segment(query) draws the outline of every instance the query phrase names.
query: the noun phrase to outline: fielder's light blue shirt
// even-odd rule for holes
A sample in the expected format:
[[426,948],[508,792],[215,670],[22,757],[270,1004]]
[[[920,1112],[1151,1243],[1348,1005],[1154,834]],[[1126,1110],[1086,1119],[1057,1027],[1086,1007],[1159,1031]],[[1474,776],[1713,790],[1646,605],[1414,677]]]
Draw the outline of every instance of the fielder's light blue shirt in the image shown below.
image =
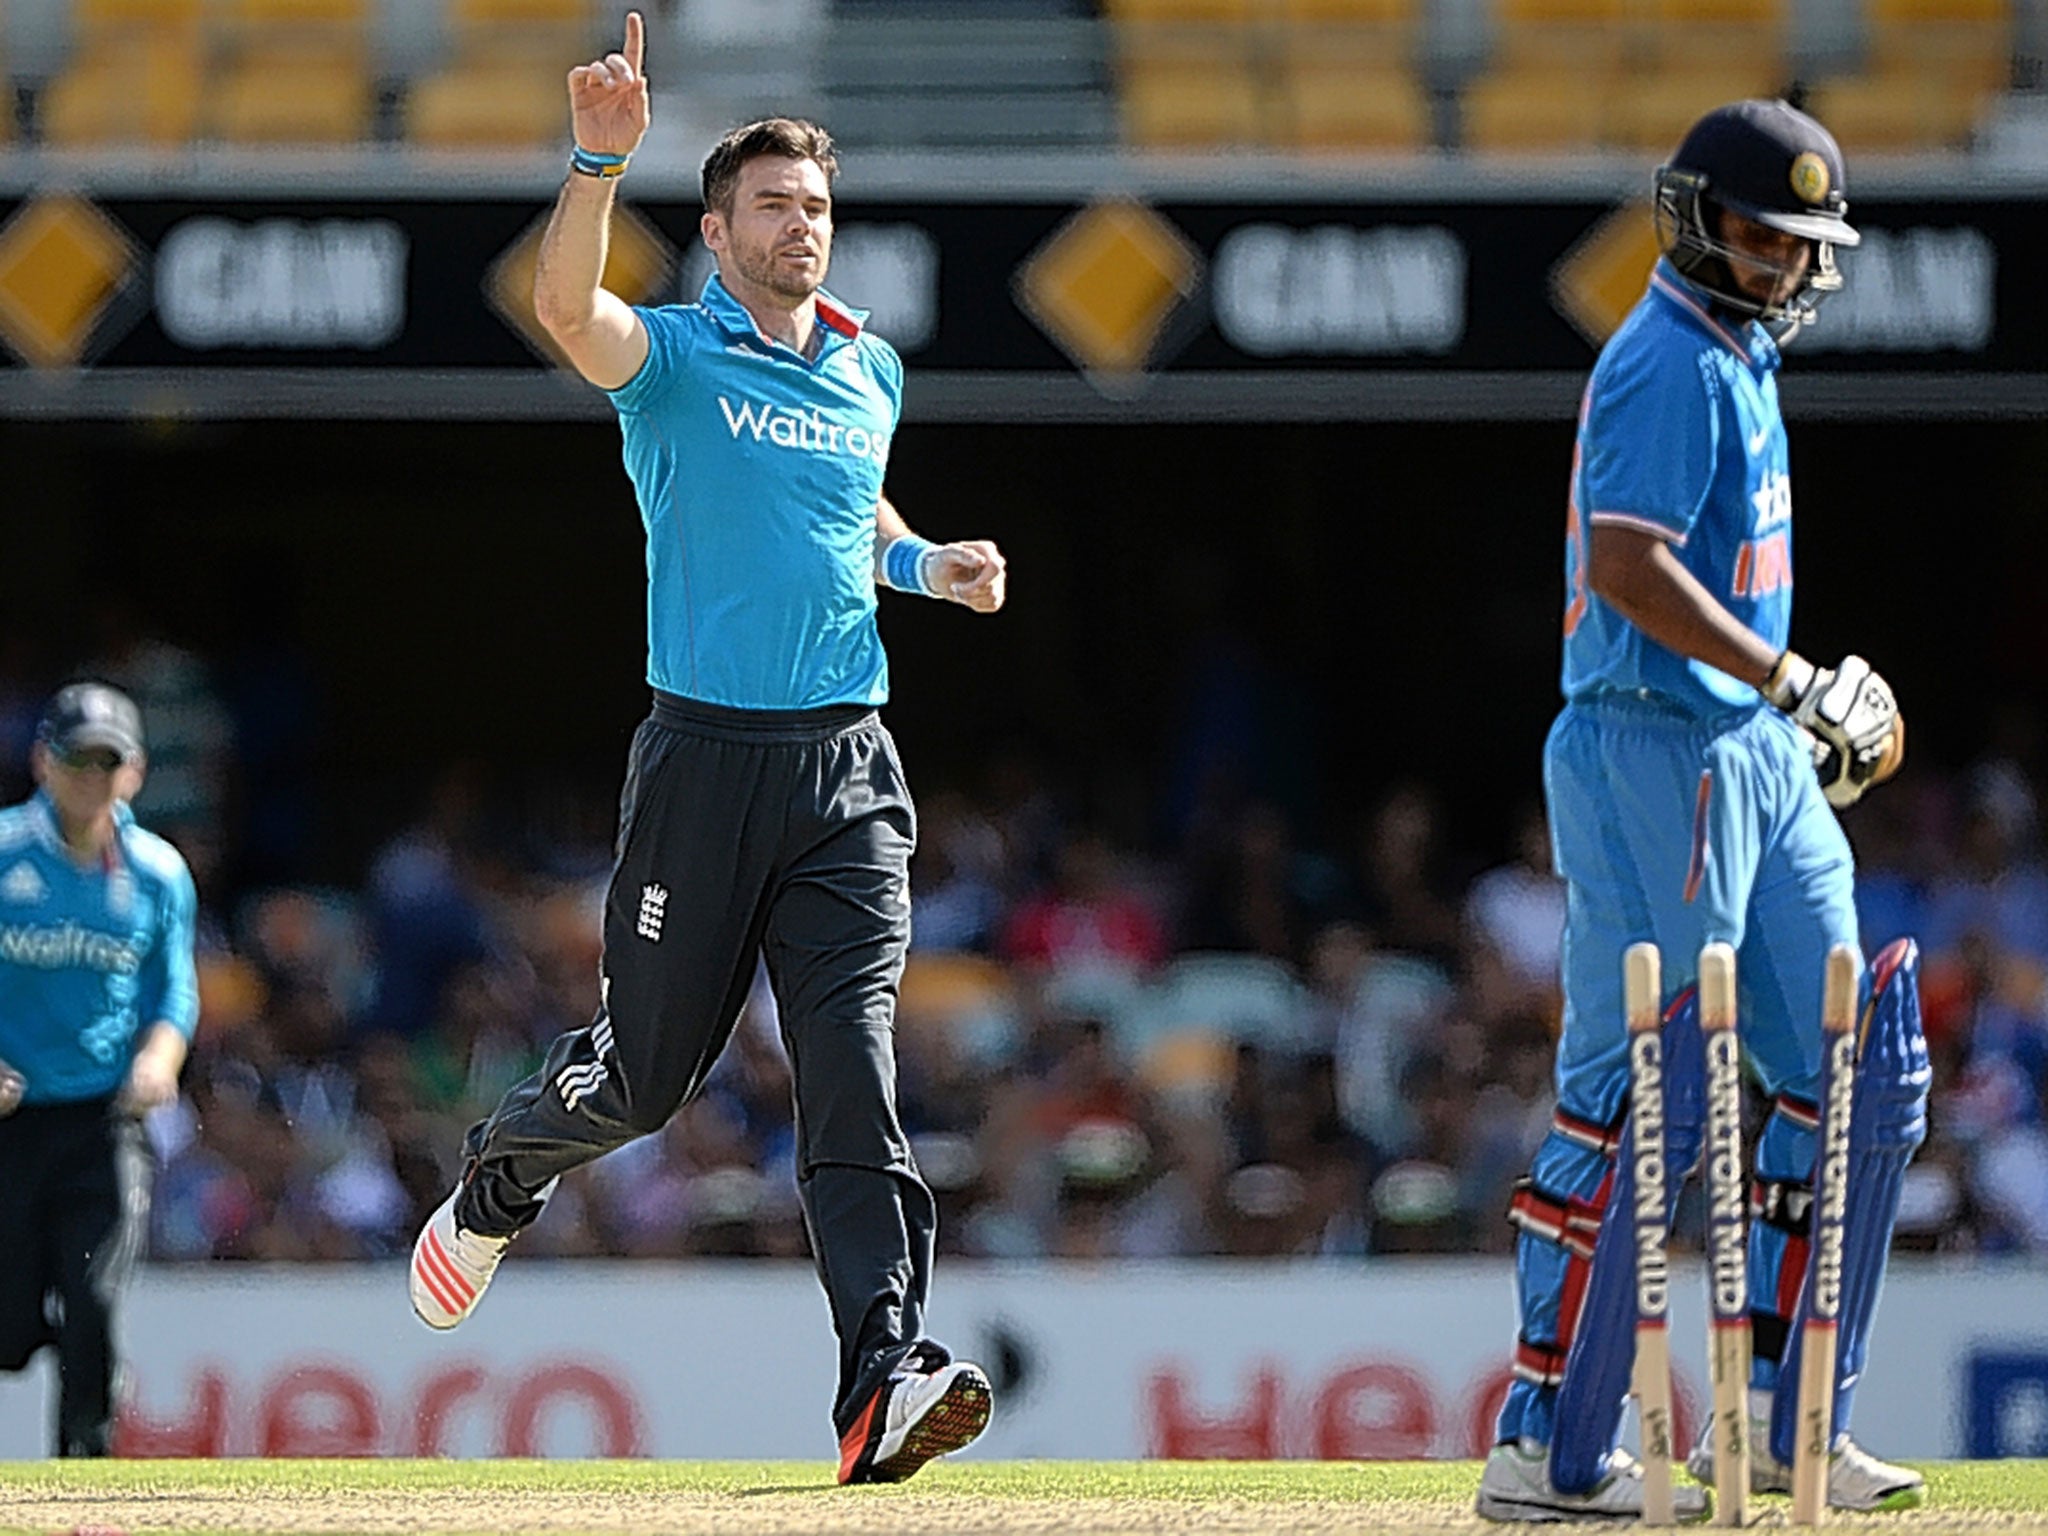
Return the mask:
[[1790,478],[1775,376],[1781,358],[1773,339],[1754,321],[1736,325],[1709,305],[1666,261],[1658,263],[1649,290],[1603,349],[1583,400],[1572,479],[1566,571],[1569,586],[1562,671],[1563,694],[1576,703],[1607,694],[1649,692],[1701,717],[1758,702],[1757,690],[1704,663],[1683,657],[1651,640],[1586,586],[1590,529],[1605,524],[1634,528],[1660,538],[1707,590],[1774,649],[1784,649],[1789,633],[1792,590]]
[[880,705],[887,698],[887,665],[876,624],[875,521],[889,449],[900,416],[902,365],[892,346],[863,330],[864,314],[817,294],[820,345],[811,359],[765,336],[714,274],[696,304],[638,309],[651,349],[635,378],[609,394],[620,415],[626,469],[634,484],[647,534],[649,683],[666,692],[721,706],[748,709],[805,709],[836,704]]
[[84,867],[64,847],[51,801],[41,792],[27,802],[0,810],[0,1056],[27,1077],[26,1104],[82,1102],[111,1096],[123,1086],[141,1036],[162,1021],[190,1038],[198,1019],[198,999],[193,950],[196,895],[185,861],[170,844],[136,824],[125,803],[116,806],[117,836],[105,855]]

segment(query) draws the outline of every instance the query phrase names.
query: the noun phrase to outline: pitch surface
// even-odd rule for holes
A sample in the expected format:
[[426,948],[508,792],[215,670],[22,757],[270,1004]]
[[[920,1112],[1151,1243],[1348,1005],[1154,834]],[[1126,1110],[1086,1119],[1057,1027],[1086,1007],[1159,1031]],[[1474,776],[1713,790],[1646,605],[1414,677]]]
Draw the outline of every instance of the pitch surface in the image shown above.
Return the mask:
[[[955,1533],[1214,1533],[1465,1532],[1493,1529],[1470,1513],[1477,1463],[966,1463],[934,1465],[903,1486],[839,1489],[825,1463],[269,1461],[0,1463],[0,1531],[165,1533],[329,1533],[522,1536],[633,1532],[643,1536],[792,1536],[797,1533],[951,1536]],[[1839,1530],[1878,1532],[1989,1531],[2048,1535],[2048,1461],[1928,1464],[1930,1507],[1895,1515],[1837,1518]],[[1788,1500],[1761,1499],[1753,1524],[1789,1526]]]

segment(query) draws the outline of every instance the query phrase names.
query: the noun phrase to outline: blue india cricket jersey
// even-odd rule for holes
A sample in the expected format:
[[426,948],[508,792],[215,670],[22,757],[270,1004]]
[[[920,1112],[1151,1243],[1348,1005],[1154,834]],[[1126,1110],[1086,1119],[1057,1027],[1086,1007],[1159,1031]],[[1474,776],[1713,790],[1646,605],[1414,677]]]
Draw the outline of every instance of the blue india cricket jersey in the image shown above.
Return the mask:
[[769,710],[883,702],[887,696],[887,666],[877,628],[873,564],[876,511],[901,401],[902,365],[893,347],[863,330],[864,316],[819,292],[817,310],[823,343],[812,359],[765,337],[714,274],[697,304],[639,309],[651,347],[641,371],[610,396],[620,414],[626,468],[636,490],[647,534],[649,682],[662,691],[721,706]]
[[1603,349],[1583,399],[1572,477],[1566,562],[1568,588],[1562,682],[1566,698],[1578,702],[1613,693],[1657,695],[1699,715],[1758,702],[1757,690],[1709,666],[1683,657],[1649,639],[1586,586],[1587,540],[1592,527],[1605,523],[1639,529],[1667,541],[1681,563],[1735,616],[1775,648],[1783,649],[1789,634],[1792,583],[1790,479],[1775,377],[1780,358],[1774,340],[1754,321],[1737,326],[1718,313],[1665,262],[1658,263],[1648,292]]
[[111,1096],[123,1085],[140,1037],[161,1021],[191,1036],[199,1014],[193,948],[196,895],[183,857],[168,843],[136,824],[125,803],[116,807],[118,835],[104,857],[85,868],[63,846],[52,804],[41,794],[0,811],[0,1056],[27,1077],[26,1103],[74,1103]]

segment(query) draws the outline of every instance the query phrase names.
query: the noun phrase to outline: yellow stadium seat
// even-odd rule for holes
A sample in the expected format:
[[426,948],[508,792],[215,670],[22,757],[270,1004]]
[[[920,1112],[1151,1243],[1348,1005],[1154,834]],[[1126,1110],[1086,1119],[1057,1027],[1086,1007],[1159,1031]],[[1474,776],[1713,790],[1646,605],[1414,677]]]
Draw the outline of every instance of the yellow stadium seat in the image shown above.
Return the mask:
[[1248,65],[1232,61],[1187,62],[1143,59],[1126,61],[1122,74],[1121,103],[1125,139],[1132,147],[1177,149],[1262,143],[1269,137],[1270,102]]
[[[599,45],[590,0],[452,0],[447,13],[457,63],[488,60],[543,62],[560,74],[594,56]],[[607,40],[605,47],[616,46],[616,40]]]
[[1936,71],[1898,71],[1834,77],[1814,83],[1809,108],[1831,130],[1851,157],[1861,152],[1894,153],[1966,147],[1990,105],[1994,90],[1949,79]]
[[406,130],[409,141],[431,147],[536,148],[564,139],[568,132],[569,116],[563,68],[488,60],[462,65],[415,83],[407,100]]
[[1587,152],[1597,148],[1603,138],[1607,103],[1617,87],[1613,64],[1571,75],[1552,68],[1538,66],[1506,69],[1481,77],[1466,86],[1459,97],[1460,144],[1467,149],[1486,154],[1549,154]]
[[1866,72],[1879,76],[1936,75],[1968,90],[2003,89],[2010,82],[2016,43],[2013,16],[2005,0],[1870,0],[1866,15],[1869,31]]
[[1496,26],[1509,30],[1527,27],[1579,27],[1615,30],[1627,25],[1635,10],[1632,0],[1495,0],[1493,8]]
[[1788,75],[1789,12],[1781,0],[1644,0],[1645,10],[1638,41],[1637,56],[1666,67],[1759,71],[1771,76]]
[[246,70],[255,66],[314,67],[325,64],[366,70],[369,51],[370,0],[223,0],[216,30],[222,60],[232,69]]
[[1870,64],[1873,69],[1939,66],[1951,72],[1962,72],[2001,86],[2006,83],[2016,43],[2014,13],[2009,0],[1867,0],[1866,16],[1870,33]]
[[228,143],[346,143],[366,138],[374,115],[372,83],[360,60],[343,56],[332,58],[263,55],[248,59],[210,84],[204,133]]
[[1492,45],[1487,70],[1462,87],[1459,100],[1459,143],[1480,153],[1551,154],[1591,152],[1601,144],[1609,108],[1631,50],[1634,0],[1493,0]]
[[592,0],[449,0],[448,17],[455,24],[490,23],[535,24],[589,26],[593,20]]
[[220,17],[229,27],[362,27],[373,17],[374,0],[220,0]]
[[374,0],[218,0],[216,35],[219,47],[201,133],[230,143],[344,143],[367,137],[375,113],[368,30],[375,14]]
[[1629,0],[1495,0],[1493,43],[1489,64],[1494,70],[1532,70],[1555,75],[1561,88],[1585,90],[1589,77],[1596,78],[1621,62],[1631,50],[1637,14]]
[[197,31],[204,17],[205,0],[73,0],[70,9],[73,22],[81,38],[91,41],[105,33],[117,31],[133,36],[138,31]]
[[1429,96],[1413,73],[1393,65],[1367,71],[1359,68],[1317,68],[1297,59],[1281,84],[1289,140],[1304,150],[1424,150],[1435,142]]
[[1417,21],[1420,9],[1415,0],[1278,0],[1278,14],[1285,22],[1315,25],[1354,26],[1412,25]]
[[117,43],[110,38],[75,62],[43,90],[37,103],[41,131],[47,143],[69,147],[125,143],[172,144],[188,142],[198,130],[204,96],[204,60],[196,33],[144,32]]
[[2011,26],[2014,11],[2009,0],[1865,0],[1866,14],[1874,26],[1895,24]]
[[1776,95],[1786,83],[1777,76],[1775,61],[1750,63],[1718,64],[1690,68],[1676,67],[1631,74],[1620,91],[1606,125],[1606,139],[1612,147],[1663,155],[1676,148],[1690,127],[1709,110],[1734,100]]
[[1113,22],[1134,21],[1176,23],[1240,23],[1270,20],[1276,13],[1278,0],[1107,0],[1106,13]]
[[1277,58],[1283,73],[1305,69],[1332,71],[1349,67],[1369,72],[1390,67],[1407,69],[1413,62],[1419,37],[1420,16],[1408,0],[1287,0],[1288,5],[1302,8],[1266,53]]
[[1785,0],[1645,0],[1649,20],[1658,25],[1755,28],[1776,29],[1784,25],[1789,14]]

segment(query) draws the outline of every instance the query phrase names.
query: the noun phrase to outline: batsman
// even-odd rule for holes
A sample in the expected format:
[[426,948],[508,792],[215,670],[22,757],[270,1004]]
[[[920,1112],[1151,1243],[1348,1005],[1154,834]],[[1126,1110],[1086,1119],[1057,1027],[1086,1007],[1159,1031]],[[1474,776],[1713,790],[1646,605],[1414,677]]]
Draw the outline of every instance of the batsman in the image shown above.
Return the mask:
[[[1773,1106],[1757,1138],[1748,1251],[1754,1358],[1749,1401],[1754,1492],[1789,1491],[1797,1344],[1815,1154],[1823,967],[1831,945],[1857,943],[1850,849],[1836,815],[1897,770],[1904,730],[1890,687],[1861,657],[1818,666],[1790,648],[1793,501],[1776,378],[1783,348],[1842,283],[1834,253],[1860,240],[1847,221],[1842,153],[1822,124],[1780,100],[1744,100],[1708,112],[1654,177],[1660,256],[1645,294],[1601,352],[1583,397],[1569,490],[1561,711],[1546,741],[1544,772],[1555,862],[1568,887],[1555,1120],[1514,1200],[1519,1316],[1513,1375],[1476,1500],[1483,1517],[1530,1521],[1641,1516],[1642,1467],[1618,1445],[1635,1324],[1627,1246],[1598,1236],[1631,1208],[1630,1169],[1614,1156],[1624,1134],[1627,1087],[1622,955],[1631,943],[1653,941],[1666,957],[1667,1059],[1673,1078],[1703,1071],[1689,983],[1702,945],[1720,940],[1737,950],[1743,1057]],[[1864,971],[1864,1035],[1857,1065],[1829,1503],[1855,1511],[1909,1507],[1925,1498],[1920,1474],[1869,1455],[1847,1433],[1907,1163],[1922,1138],[1929,1072],[1918,1020],[1916,950],[1901,940]],[[1678,1110],[1701,1102],[1696,1083],[1673,1083],[1666,1149],[1675,1176],[1697,1157],[1701,1129]],[[1676,1489],[1679,1519],[1706,1513],[1704,1489]],[[1712,1479],[1704,1448],[1688,1464],[1696,1478]]]

